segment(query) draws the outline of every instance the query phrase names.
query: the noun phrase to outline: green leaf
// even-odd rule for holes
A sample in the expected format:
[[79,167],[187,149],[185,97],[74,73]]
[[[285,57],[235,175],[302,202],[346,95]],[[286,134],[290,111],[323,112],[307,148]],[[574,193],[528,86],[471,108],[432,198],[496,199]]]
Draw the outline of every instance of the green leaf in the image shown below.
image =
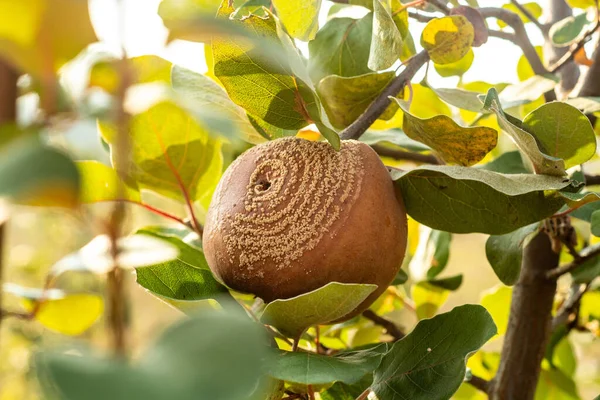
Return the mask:
[[66,400],[104,400],[109,398],[115,400],[163,400],[169,398],[181,400],[212,400],[216,399],[245,400],[255,391],[262,372],[259,366],[266,352],[262,327],[250,321],[246,316],[228,313],[218,313],[213,311],[200,314],[190,319],[185,319],[166,330],[155,344],[133,364],[127,364],[117,358],[112,359],[95,357],[87,354],[83,356],[52,352],[39,353],[35,360],[36,370],[40,372],[42,387],[47,398],[58,398]]
[[421,45],[427,50],[432,61],[437,64],[447,64],[454,63],[462,59],[468,52],[471,48],[474,38],[474,29],[472,24],[462,15],[453,15],[440,18],[436,18],[428,22],[423,31],[421,37]]
[[526,102],[532,102],[536,100],[545,93],[553,90],[557,85],[559,81],[558,76],[548,74],[546,75],[535,75],[519,83],[506,86],[502,91],[500,95],[500,99],[503,108],[507,109]]
[[[540,5],[535,2],[531,2],[529,3],[522,3],[521,5],[535,18],[540,18],[542,14],[542,9]],[[532,22],[526,15],[522,13],[520,9],[512,3],[504,4],[504,5],[501,7],[517,14],[521,19],[523,23],[527,23]],[[507,25],[504,21],[498,20],[497,22],[500,28],[506,27]]]
[[595,236],[600,236],[600,211],[596,211],[592,213],[590,222],[591,224],[591,233]]
[[339,382],[336,383],[325,391],[320,393],[321,399],[324,400],[354,400],[360,396],[371,384],[373,379],[371,374],[366,374],[357,384],[350,385]]
[[267,372],[270,376],[283,381],[305,385],[323,385],[336,382],[342,382],[348,384],[358,383],[365,375],[375,370],[379,365],[383,356],[388,349],[388,344],[381,344],[369,350],[347,351],[330,356],[300,351],[301,352],[278,351],[269,358]]
[[37,79],[44,79],[53,81],[55,72],[68,61],[72,59],[89,44],[97,41],[90,19],[87,2],[79,0],[25,0],[17,2],[3,2],[0,6],[0,55],[19,69],[23,73],[28,73]]
[[[126,182],[133,181],[141,188],[148,189],[177,200],[185,201],[186,194],[194,201],[199,201],[203,206],[207,207],[221,175],[223,163],[221,151],[221,142],[211,138],[208,132],[201,126],[182,108],[171,102],[161,102],[132,117],[129,132],[129,139],[132,146],[127,165],[119,173],[126,177]],[[115,167],[118,152],[115,128],[102,122],[99,126],[101,135],[110,145],[112,162]]]
[[[262,51],[251,43],[245,42],[235,38],[221,38],[212,40],[212,49],[214,60],[214,73],[223,85],[232,101],[242,107],[250,114],[282,129],[300,129],[308,124],[303,96],[307,95],[306,88],[298,86],[289,65],[276,65],[266,57]],[[262,18],[251,14],[249,17],[242,20],[234,20],[235,23],[253,30],[257,36],[271,39],[269,45],[285,53],[283,46],[279,41],[275,17]],[[225,18],[234,11],[233,7],[228,7],[224,1],[219,11],[219,18]]]
[[401,269],[400,269],[397,274],[394,280],[391,285],[393,286],[400,285],[404,283],[408,280],[408,275]]
[[423,282],[419,282],[411,287],[411,297],[415,304],[417,317],[419,320],[431,318],[436,314],[439,309],[448,299],[450,291],[444,288],[433,285],[428,282],[424,281]]
[[566,169],[583,163],[589,160],[596,153],[596,139],[593,128],[588,118],[576,108],[567,104],[558,102],[553,102],[544,105],[531,112],[524,118],[523,123],[526,130],[534,135],[543,148],[545,153],[554,157],[564,159]]
[[480,166],[480,168],[495,172],[506,174],[524,174],[528,173],[528,171],[523,164],[522,156],[519,151],[511,151],[501,154],[499,157],[488,163]]
[[[137,84],[159,82],[169,83],[172,63],[155,55],[145,55],[143,56],[133,57],[128,60],[128,64],[132,75],[131,80],[131,84]],[[90,72],[88,85],[91,87],[99,87],[112,94],[116,94],[119,87],[119,61],[117,57],[110,56],[92,65]]]
[[3,291],[19,297],[25,309],[30,313],[35,310],[35,319],[46,328],[59,333],[72,336],[80,335],[89,329],[99,318],[102,314],[104,309],[104,303],[101,295],[90,293],[69,293],[56,289],[47,290],[28,288],[10,283],[3,286]]
[[498,285],[493,288],[486,291],[481,300],[481,305],[485,307],[492,317],[496,326],[498,327],[498,335],[504,335],[507,329],[509,318],[510,307],[512,296],[512,288],[501,285]]
[[600,257],[595,257],[586,261],[573,271],[571,273],[574,282],[579,284],[584,283],[589,283],[593,281],[596,277],[600,276]]
[[510,136],[521,151],[532,163],[534,171],[539,174],[558,176],[563,176],[566,174],[564,161],[551,156],[542,152],[534,136],[523,128],[523,124],[517,119],[505,113],[501,108],[496,89],[491,87],[488,92],[484,102],[484,108],[494,112],[497,116],[500,127]]
[[[338,128],[345,128],[357,119],[367,108],[371,103],[395,76],[394,71],[380,73],[371,73],[354,77],[343,77],[335,75],[328,76],[321,80],[317,90],[331,123]],[[388,120],[393,117],[398,108],[395,104],[391,104],[378,119]]]
[[275,8],[280,19],[289,34],[294,38],[304,41],[309,41],[315,38],[318,28],[318,16],[321,6],[321,0],[273,0],[272,3]]
[[475,112],[482,112],[483,104],[479,97],[479,93],[477,92],[466,90],[459,88],[434,88],[429,85],[427,86],[434,91],[444,102],[459,108]]
[[[210,299],[214,299],[227,292],[226,288],[215,279],[208,265],[201,249],[190,244],[190,240],[183,237],[177,232],[159,227],[149,227],[138,230],[137,234],[146,235],[168,243],[177,248],[179,253],[175,259],[142,267],[136,269],[137,283],[154,294],[173,300],[193,301]],[[195,236],[192,232],[186,236]]]
[[433,286],[447,290],[452,291],[456,291],[462,284],[463,279],[463,275],[460,274],[455,276],[445,278],[429,280],[428,283]]
[[585,114],[594,113],[600,111],[600,97],[579,97],[575,98],[567,99],[563,101],[575,107]]
[[590,23],[587,17],[587,13],[582,13],[576,16],[570,16],[559,21],[553,24],[549,31],[549,36],[555,46],[560,47],[568,46],[580,40],[585,27]]
[[455,62],[446,64],[434,64],[434,68],[439,75],[443,77],[457,76],[461,76],[468,71],[472,64],[474,59],[474,54],[472,49],[468,49],[470,50],[459,60]]
[[545,400],[553,398],[557,398],[561,400],[579,400],[581,399],[578,394],[576,385],[572,378],[571,378],[558,369],[542,369],[539,379],[534,400]]
[[134,184],[127,186],[119,179],[116,171],[112,168],[96,161],[76,161],[76,165],[80,175],[81,179],[80,201],[83,203],[89,203],[105,201],[122,200],[128,200],[136,202],[141,201],[141,196]]
[[332,75],[347,77],[362,75],[372,72],[367,65],[370,52],[370,42],[373,18],[372,12],[357,20],[350,18],[336,18],[329,21],[320,29],[315,38],[309,44],[309,51],[310,55],[308,63],[311,79],[317,83],[325,76]]
[[373,0],[373,16],[371,40],[370,51],[368,61],[368,67],[374,71],[380,71],[391,67],[398,59],[402,51],[403,41],[401,33],[392,17],[392,13],[389,4],[382,3],[381,0]]
[[497,145],[497,131],[487,127],[462,127],[457,124],[449,117],[441,115],[428,119],[421,119],[409,113],[399,100],[395,99],[404,110],[403,130],[410,138],[417,140],[429,146],[437,152],[446,162],[466,166],[475,164],[483,159],[487,153]]
[[[136,234],[120,238],[116,241],[119,252],[116,263],[122,268],[130,269],[167,262],[176,258],[178,254],[178,249],[166,241],[146,235]],[[106,235],[99,235],[79,250],[59,260],[51,269],[51,276],[56,276],[69,271],[87,271],[99,274],[105,273],[111,270],[115,264],[112,253],[112,246],[110,238]]]
[[535,237],[540,227],[540,223],[536,223],[523,227],[513,232],[502,235],[491,235],[486,242],[486,255],[489,262],[499,279],[506,285],[511,286],[515,284],[519,277],[521,265],[523,249],[532,238]]
[[431,149],[427,146],[410,138],[400,129],[398,128],[384,131],[380,131],[368,130],[360,137],[360,141],[370,145],[381,143],[387,143],[395,145],[407,150],[417,152],[430,151]]
[[12,200],[30,205],[72,207],[77,206],[81,181],[77,168],[72,160],[63,152],[53,148],[42,145],[35,137],[24,137],[12,141],[0,149],[0,197],[7,197]]
[[558,195],[550,191],[561,189],[568,185],[568,179],[543,175],[506,175],[475,168],[439,166],[422,166],[407,172],[393,171],[392,176],[403,197],[408,214],[417,221],[435,229],[456,233],[478,232],[498,235],[511,232],[519,228],[550,216],[564,204],[564,200]]
[[384,356],[381,364],[375,372],[372,390],[379,398],[389,400],[409,399],[414,400],[430,400],[435,392],[435,398],[449,398],[457,390],[464,378],[466,367],[466,357],[479,348],[496,333],[496,328],[490,316],[483,307],[475,305],[464,305],[428,320],[421,321],[409,335],[394,344],[391,350]]
[[378,285],[364,284],[347,284],[332,282],[311,292],[288,299],[276,300],[268,304],[260,318],[262,322],[273,326],[289,337],[297,337],[311,326],[328,323],[339,319],[350,313],[360,304],[376,289]]
[[[205,119],[208,113],[214,114],[216,111],[221,118],[233,123],[234,128],[233,132],[228,132],[221,129],[219,132],[230,138],[239,138],[253,144],[257,144],[265,141],[264,137],[258,133],[249,120],[244,109],[231,101],[224,89],[211,79],[206,76],[176,65],[173,65],[171,72],[171,80],[173,88],[177,93],[181,94],[185,101],[187,106],[195,113],[199,113],[201,120]],[[274,139],[280,137],[292,135],[297,131],[288,131],[278,128],[272,127],[268,138]]]

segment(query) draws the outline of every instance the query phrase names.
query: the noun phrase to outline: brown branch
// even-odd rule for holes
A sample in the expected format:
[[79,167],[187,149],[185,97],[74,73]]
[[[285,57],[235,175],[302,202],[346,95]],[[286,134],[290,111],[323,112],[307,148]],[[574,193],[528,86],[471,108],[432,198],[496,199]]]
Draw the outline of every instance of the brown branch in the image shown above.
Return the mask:
[[387,108],[390,103],[389,96],[396,96],[412,78],[425,63],[429,60],[429,54],[425,51],[421,51],[406,62],[406,68],[395,78],[391,81],[360,116],[349,126],[340,133],[342,139],[358,139],[379,117]]
[[573,284],[571,287],[569,296],[560,308],[552,321],[552,331],[556,331],[560,327],[566,324],[569,330],[576,326],[577,320],[577,316],[579,311],[581,299],[589,287],[587,284]]
[[541,363],[551,331],[552,308],[556,289],[556,281],[547,279],[546,273],[557,266],[559,261],[559,255],[553,252],[551,240],[547,234],[542,232],[532,239],[530,243],[524,248],[520,277],[513,289],[509,321],[501,355],[501,360],[497,374],[490,384],[489,395],[490,400],[504,400],[508,399],[533,400],[541,368]]
[[[486,7],[478,9],[484,18],[495,18],[503,21],[514,30],[514,43],[520,47],[524,55],[528,61],[536,75],[543,75],[548,73],[548,72],[530,40],[525,29],[524,23],[517,14],[508,10],[500,8]],[[551,91],[545,94],[545,101],[551,101],[556,100],[555,92]]]
[[585,174],[585,184],[588,186],[596,185],[600,185],[600,175],[591,175]]
[[600,20],[598,20],[596,24],[589,30],[586,33],[578,42],[573,44],[569,49],[558,61],[549,67],[549,73],[556,73],[571,62],[574,58],[578,51],[582,49],[585,45],[591,38],[594,33],[600,28]]
[[413,152],[404,151],[386,147],[382,145],[376,145],[371,146],[375,151],[378,155],[392,158],[396,160],[405,160],[428,164],[441,165],[443,164],[439,159],[432,154],[424,154]]
[[14,122],[16,119],[16,101],[18,93],[17,90],[17,80],[19,76],[17,70],[12,67],[12,65],[0,58],[0,125],[9,122]]
[[378,315],[370,309],[366,309],[362,314],[365,318],[375,323],[375,324],[383,327],[387,333],[393,337],[395,341],[397,341],[405,337],[405,334],[391,321]]
[[522,5],[516,0],[511,0],[511,3],[516,6],[516,7],[522,14],[539,28],[542,32],[545,31],[545,27],[539,22],[537,18],[536,18]]
[[437,0],[427,0],[427,2],[437,8],[442,12],[447,15],[450,14],[450,9],[447,5],[447,1]]
[[490,382],[484,379],[474,375],[472,375],[470,379],[465,382],[467,383],[484,393],[488,393],[488,391],[490,387]]
[[516,37],[514,33],[507,32],[488,29],[488,34],[490,37],[494,37],[513,42],[513,43],[517,44],[516,41]]
[[419,22],[426,23],[436,18],[436,16],[423,14],[418,12],[408,11],[408,15],[409,17],[414,19]]
[[600,244],[596,244],[585,248],[579,252],[579,259],[575,260],[570,263],[564,265],[550,270],[546,275],[547,279],[554,280],[558,279],[561,276],[574,270],[588,260],[600,254]]

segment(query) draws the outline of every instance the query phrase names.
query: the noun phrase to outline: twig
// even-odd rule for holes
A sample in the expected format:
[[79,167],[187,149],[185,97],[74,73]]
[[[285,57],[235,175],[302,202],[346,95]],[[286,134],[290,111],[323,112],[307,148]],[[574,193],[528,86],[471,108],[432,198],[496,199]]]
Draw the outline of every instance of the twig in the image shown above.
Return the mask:
[[122,199],[124,200],[116,200],[118,201],[122,201],[124,202],[138,205],[153,213],[174,221],[179,223],[193,230],[195,230],[193,226],[184,219],[176,216],[154,207],[148,204],[132,200]]
[[570,263],[564,265],[553,269],[547,272],[546,277],[549,279],[557,279],[561,276],[574,270],[581,265],[586,261],[600,254],[600,244],[596,244],[585,248],[579,252],[579,259],[575,260]]
[[600,185],[600,175],[589,175],[585,174],[585,183],[587,186],[596,185]]
[[516,37],[514,33],[489,29],[488,30],[488,34],[490,37],[494,37],[509,41],[510,41],[516,44]]
[[373,322],[377,325],[381,326],[385,329],[387,333],[393,337],[395,341],[399,340],[405,337],[405,335],[393,322],[388,320],[385,318],[378,315],[369,308],[362,313],[363,317]]
[[395,78],[391,81],[360,116],[352,124],[342,131],[340,135],[342,139],[358,139],[377,119],[387,108],[390,103],[389,96],[396,96],[412,78],[423,65],[429,60],[429,54],[425,51],[421,51],[406,62],[406,68]]
[[432,15],[428,15],[421,13],[412,11],[408,11],[408,15],[409,17],[414,19],[419,22],[426,23],[438,17]]
[[516,0],[511,0],[511,3],[516,6],[519,11],[537,27],[544,33],[545,29],[544,25],[539,22],[537,18],[536,18],[522,5]]
[[299,344],[300,340],[300,336],[297,336],[299,337],[293,339],[293,343],[291,351],[294,352],[298,351]]
[[309,400],[315,400],[315,396],[314,391],[312,385],[308,385],[307,387],[308,391]]
[[[524,55],[528,61],[536,75],[543,75],[548,73],[548,72],[530,40],[525,29],[524,24],[520,17],[515,13],[505,9],[489,7],[479,8],[479,11],[484,18],[496,18],[502,20],[514,30],[514,43],[520,47]],[[545,93],[545,99],[547,102],[556,100],[556,94],[552,91]]]
[[370,387],[368,388],[355,399],[357,400],[366,400],[371,391]]
[[489,389],[490,382],[484,379],[474,375],[472,375],[470,379],[471,380],[465,381],[469,384],[484,393],[487,393]]
[[442,12],[447,15],[450,13],[450,9],[447,5],[447,2],[446,2],[439,0],[428,0],[427,2],[437,8]]
[[549,73],[556,73],[571,61],[573,60],[578,51],[582,49],[585,45],[591,38],[591,37],[600,27],[600,19],[598,19],[596,23],[578,42],[571,45],[568,52],[563,55],[556,63],[549,67]]
[[552,331],[556,331],[561,326],[567,324],[569,330],[573,328],[576,325],[581,299],[590,285],[584,284],[573,284],[571,288],[569,296],[562,306],[560,308],[552,321]]
[[432,154],[424,154],[413,152],[404,151],[386,147],[382,145],[372,145],[372,147],[380,156],[389,157],[398,160],[405,160],[418,162],[428,164],[439,165],[443,164],[439,159]]

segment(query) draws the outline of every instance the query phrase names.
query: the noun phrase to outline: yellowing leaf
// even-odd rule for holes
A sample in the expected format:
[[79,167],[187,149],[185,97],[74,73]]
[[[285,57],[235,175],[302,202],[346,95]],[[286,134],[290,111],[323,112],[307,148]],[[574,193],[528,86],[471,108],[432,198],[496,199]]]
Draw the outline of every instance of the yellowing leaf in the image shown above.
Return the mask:
[[[379,73],[372,73],[349,78],[332,75],[322,79],[318,86],[317,90],[332,124],[338,128],[343,128],[349,125],[357,119],[366,109],[375,98],[387,85],[395,76],[394,71]],[[393,117],[398,107],[391,104],[379,118],[385,120]]]
[[458,15],[454,15],[441,18],[436,18],[430,21],[423,30],[421,38],[421,44],[428,52],[432,61],[437,64],[448,64],[456,62],[465,56],[471,47],[474,39],[474,29],[471,23],[464,16]]
[[391,67],[401,54],[403,43],[402,36],[391,14],[391,10],[379,0],[373,0],[373,5],[374,9],[370,51],[368,62],[368,67],[374,71],[379,71]]
[[[99,295],[83,294],[66,294],[64,298],[47,300],[42,302],[35,316],[36,320],[49,329],[67,335],[80,335],[88,329],[95,323],[102,313],[104,309],[104,304],[102,299]],[[34,308],[35,304],[32,300],[24,300],[24,305],[30,313]]]
[[420,282],[412,286],[411,291],[411,296],[416,306],[416,311],[418,319],[424,319],[433,317],[441,306],[447,301],[450,291],[441,288],[430,284],[426,282]]
[[409,110],[412,115],[422,119],[431,118],[440,115],[452,116],[452,113],[450,109],[439,97],[433,90],[420,84],[412,84],[413,98]]
[[[220,177],[223,163],[221,151],[221,142],[210,137],[207,131],[197,123],[195,119],[184,110],[172,102],[161,102],[132,118],[129,132],[129,136],[132,147],[128,163],[120,173],[127,182],[136,181],[139,187],[148,189],[177,200],[185,200],[186,194],[194,201],[201,201],[205,207],[209,201]],[[114,127],[103,123],[99,124],[100,132],[111,148],[111,155],[114,165],[117,152]]]
[[474,52],[470,48],[466,55],[456,62],[442,65],[440,64],[434,64],[435,70],[443,77],[457,76],[461,76],[468,71],[472,64],[474,59]]
[[[133,73],[133,83],[170,82],[170,77],[172,64],[168,61],[154,55],[144,55],[129,59],[129,65]],[[101,87],[106,91],[110,93],[116,93],[119,83],[119,74],[117,70],[117,60],[108,60],[95,63],[90,71],[89,86]]]
[[76,165],[81,177],[80,202],[85,203],[123,199],[135,201],[139,201],[141,197],[139,192],[135,187],[127,186],[123,183],[122,192],[119,192],[119,184],[120,180],[115,170],[108,166],[96,161],[77,161]]
[[[542,14],[542,9],[540,5],[536,2],[531,2],[529,3],[523,3],[521,4],[534,18],[539,19]],[[518,7],[511,3],[509,3],[502,6],[502,8],[508,10],[517,14],[521,19],[525,23],[532,22],[529,18],[522,13]],[[503,20],[497,20],[498,25],[501,29],[507,26],[507,25]]]
[[273,0],[272,4],[275,8],[280,19],[289,34],[294,38],[304,41],[308,41],[314,39],[318,29],[318,15],[321,5],[321,0]]
[[596,4],[595,0],[566,0],[567,4],[572,7],[575,8],[580,8],[584,9],[595,6]]
[[[535,75],[535,74],[526,57],[523,54],[519,59],[517,65],[517,74],[520,81],[524,81],[530,78]],[[543,50],[542,46],[535,46],[535,49],[540,59],[544,60],[543,54]]]
[[410,138],[422,142],[436,151],[446,162],[466,166],[474,165],[483,159],[487,153],[496,146],[498,133],[493,129],[486,127],[462,127],[455,123],[450,117],[439,115],[429,119],[419,119],[403,109],[404,113],[403,130]]
[[481,303],[488,311],[491,315],[498,329],[498,335],[502,335],[506,333],[509,318],[510,306],[512,295],[512,288],[501,285],[497,285],[497,286],[485,292],[481,299]]
[[97,40],[90,21],[87,2],[79,0],[25,0],[21,1],[1,0],[0,5],[0,54],[9,61],[16,65],[21,71],[29,73],[38,78],[51,79],[56,71],[65,63],[74,57],[90,43]]

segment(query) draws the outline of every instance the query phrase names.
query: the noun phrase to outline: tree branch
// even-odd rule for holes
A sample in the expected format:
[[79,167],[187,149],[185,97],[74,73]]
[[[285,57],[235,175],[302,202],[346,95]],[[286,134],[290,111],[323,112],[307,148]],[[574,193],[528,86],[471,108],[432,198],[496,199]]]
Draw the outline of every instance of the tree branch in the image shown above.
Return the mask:
[[600,185],[600,175],[589,175],[585,174],[585,182],[586,186],[599,185]]
[[426,23],[436,18],[437,17],[432,15],[428,15],[421,13],[412,11],[408,11],[408,15],[409,17],[414,19],[419,22]]
[[16,119],[16,101],[18,93],[17,90],[17,82],[19,75],[17,71],[12,66],[12,65],[0,58],[0,125],[9,122],[14,122]]
[[582,39],[572,45],[567,52],[565,52],[561,58],[549,67],[549,73],[556,73],[563,69],[567,65],[572,62],[574,58],[578,51],[582,49],[585,45],[591,38],[594,33],[600,28],[600,18],[595,25],[582,37]]
[[371,146],[375,151],[375,152],[381,156],[388,157],[398,160],[405,160],[428,164],[441,165],[443,164],[435,155],[431,154],[424,154],[413,152],[404,151],[386,147],[382,145],[375,144]]
[[[518,45],[531,66],[536,75],[543,75],[548,73],[548,72],[530,40],[525,29],[524,24],[520,17],[515,13],[505,9],[499,8],[486,7],[478,9],[484,18],[494,18],[502,20],[514,30],[514,43]],[[551,101],[556,100],[556,97],[553,91],[545,93],[545,101]]]
[[370,320],[376,324],[383,327],[389,335],[391,335],[394,339],[394,341],[398,341],[406,336],[393,322],[385,318],[378,315],[370,309],[366,309],[362,314],[366,319]]
[[564,265],[550,270],[546,274],[546,278],[552,280],[556,280],[561,276],[574,270],[581,265],[590,259],[600,254],[600,244],[596,244],[585,248],[579,252],[579,259],[575,260],[570,263]]
[[484,379],[474,375],[472,375],[470,379],[466,381],[469,384],[482,392],[487,394],[489,389],[490,389],[490,382]]
[[488,34],[490,37],[494,37],[513,42],[515,44],[517,44],[517,40],[515,34],[513,33],[507,32],[488,29]]
[[428,3],[439,9],[442,12],[447,15],[450,13],[450,9],[447,5],[447,3],[446,1],[438,0],[427,0],[427,4]]
[[511,0],[511,3],[517,7],[522,14],[539,28],[542,32],[545,31],[545,27],[538,20],[538,19],[533,16],[529,11],[516,0]]
[[393,79],[373,101],[363,113],[349,126],[342,131],[340,135],[342,139],[358,139],[378,118],[387,108],[390,103],[389,96],[396,96],[412,78],[418,71],[429,59],[428,53],[424,50],[414,56],[406,62],[406,67],[397,77]]
[[542,232],[532,239],[530,243],[524,248],[520,277],[513,290],[508,328],[505,336],[498,373],[490,385],[489,396],[491,400],[505,400],[509,399],[530,400],[534,398],[542,361],[550,334],[553,302],[556,290],[556,281],[547,279],[546,273],[557,266],[559,261],[559,255],[553,252],[550,238],[546,233]]

